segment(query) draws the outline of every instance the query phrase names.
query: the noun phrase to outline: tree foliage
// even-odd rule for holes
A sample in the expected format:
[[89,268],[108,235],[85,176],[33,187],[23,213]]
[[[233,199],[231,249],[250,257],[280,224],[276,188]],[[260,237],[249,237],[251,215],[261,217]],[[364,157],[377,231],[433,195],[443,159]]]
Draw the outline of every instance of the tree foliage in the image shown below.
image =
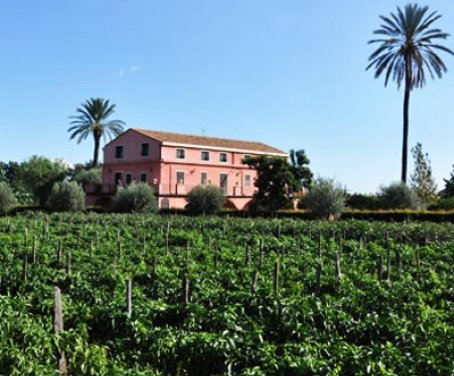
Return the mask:
[[420,206],[420,202],[415,191],[402,182],[394,182],[387,186],[381,186],[378,194],[380,207],[384,209],[416,209]]
[[313,213],[317,217],[321,218],[334,219],[340,217],[340,216],[345,208],[346,202],[346,192],[344,187],[333,179],[319,177],[314,182],[308,194],[303,199],[305,207]]
[[101,168],[97,167],[94,168],[86,169],[79,170],[74,176],[74,180],[85,188],[88,184],[91,184],[98,185],[102,183],[102,172]]
[[92,98],[84,103],[80,107],[76,109],[77,115],[69,117],[72,119],[71,126],[67,131],[71,133],[70,138],[71,139],[77,138],[77,144],[84,140],[89,136],[92,136],[94,141],[94,146],[92,166],[94,167],[98,165],[100,142],[102,137],[105,141],[108,136],[109,140],[113,136],[117,136],[123,132],[124,122],[120,120],[107,120],[115,111],[115,105],[102,98]]
[[81,186],[77,183],[73,181],[72,182],[66,181],[63,181],[55,183],[52,189],[47,202],[47,206],[53,211],[62,212],[77,211],[81,211],[85,210],[85,195],[84,191]]
[[52,188],[55,183],[64,180],[68,173],[68,168],[66,164],[59,160],[53,161],[45,157],[39,156],[32,156],[30,159],[22,163],[20,167],[21,180],[23,181],[25,186],[32,192],[36,201],[43,206],[45,205]]
[[271,214],[280,209],[290,208],[293,204],[291,194],[298,191],[299,182],[297,180],[292,169],[286,158],[275,156],[268,156],[263,155],[256,157],[247,157],[242,162],[257,171],[257,178],[254,184],[258,189],[254,195],[256,206],[255,211]]
[[445,196],[454,197],[454,164],[453,167],[453,173],[452,171],[449,179],[444,179],[445,185],[445,187],[443,191],[443,195]]
[[427,205],[434,203],[437,199],[437,187],[433,178],[431,164],[427,153],[423,154],[421,143],[417,143],[415,147],[412,150],[414,161],[414,171],[411,177],[411,186],[415,191],[421,202]]
[[313,176],[312,172],[308,166],[310,164],[310,160],[307,156],[304,149],[295,150],[291,149],[289,154],[290,156],[291,169],[293,173],[301,188],[310,188],[312,183]]
[[10,211],[17,205],[17,201],[12,189],[4,182],[0,182],[0,215],[6,214]]
[[446,38],[450,35],[437,28],[433,28],[433,24],[442,16],[435,12],[429,12],[429,7],[416,4],[407,4],[403,10],[397,6],[397,13],[392,13],[388,16],[379,16],[383,23],[374,33],[380,38],[368,41],[373,44],[378,43],[379,47],[369,56],[369,64],[366,69],[375,68],[375,78],[379,78],[384,73],[386,87],[390,79],[396,81],[398,89],[404,81],[405,89],[403,111],[403,124],[402,165],[401,181],[405,183],[407,178],[408,132],[409,126],[409,106],[410,92],[415,88],[421,88],[426,84],[427,71],[432,79],[436,76],[440,78],[447,70],[445,64],[438,54],[439,51],[454,54],[450,49],[440,44],[438,40]]
[[198,185],[192,189],[189,193],[187,198],[188,204],[187,208],[191,213],[198,214],[214,214],[220,211],[227,200],[222,190],[218,187],[211,185],[201,186],[203,185]]
[[133,183],[125,187],[119,187],[113,203],[112,211],[119,213],[155,213],[158,209],[156,199],[152,187],[146,183]]

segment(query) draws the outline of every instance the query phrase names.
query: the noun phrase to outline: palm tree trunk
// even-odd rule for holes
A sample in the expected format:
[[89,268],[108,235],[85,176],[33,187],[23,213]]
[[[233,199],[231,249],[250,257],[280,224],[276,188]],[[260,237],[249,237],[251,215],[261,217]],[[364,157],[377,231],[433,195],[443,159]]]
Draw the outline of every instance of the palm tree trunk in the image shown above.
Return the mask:
[[405,88],[403,108],[403,133],[402,156],[402,160],[401,181],[406,184],[407,178],[407,168],[408,146],[409,122],[409,114],[410,94],[412,87],[412,76],[411,57],[409,56],[405,58],[406,65],[405,80]]
[[97,137],[95,134],[94,137],[94,147],[93,160],[92,167],[96,167],[98,164],[98,159],[100,143],[100,137]]

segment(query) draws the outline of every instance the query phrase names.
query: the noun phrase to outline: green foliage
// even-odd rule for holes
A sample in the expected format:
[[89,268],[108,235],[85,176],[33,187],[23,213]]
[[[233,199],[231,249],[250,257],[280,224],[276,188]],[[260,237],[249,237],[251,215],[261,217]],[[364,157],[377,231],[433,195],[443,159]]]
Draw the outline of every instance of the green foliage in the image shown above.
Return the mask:
[[47,206],[53,211],[61,212],[68,211],[85,211],[85,194],[83,188],[76,182],[63,181],[55,183],[52,189],[47,202]]
[[348,208],[353,209],[366,209],[371,210],[379,208],[379,199],[376,195],[370,194],[366,194],[356,193],[354,194],[348,194],[346,200],[346,204]]
[[9,186],[5,183],[4,182],[0,182],[0,215],[5,214],[12,210],[17,204],[17,200],[13,192]]
[[258,189],[254,195],[255,201],[255,211],[263,213],[271,214],[280,209],[285,209],[293,206],[291,194],[299,189],[299,183],[296,178],[288,161],[284,157],[265,156],[263,155],[258,157],[249,157],[244,159],[243,163],[256,170],[258,175],[254,184]]
[[151,186],[146,183],[133,183],[125,187],[119,187],[113,203],[112,211],[118,213],[155,213],[158,209],[155,195]]
[[303,199],[305,207],[314,214],[317,218],[339,218],[345,208],[346,198],[345,188],[342,187],[341,184],[332,179],[319,177],[314,182],[309,192]]
[[304,188],[310,188],[312,184],[313,176],[312,172],[308,166],[310,163],[310,159],[306,155],[305,150],[301,149],[296,151],[291,149],[289,154],[290,156],[291,169],[296,179],[299,183],[301,189]]
[[9,163],[0,162],[0,182],[6,183],[12,190],[17,199],[19,204],[24,205],[29,205],[33,204],[33,196],[30,191],[26,187],[22,178],[22,171],[20,163],[10,161]]
[[[452,308],[454,224],[389,223],[360,221],[327,222],[286,219],[196,217],[139,215],[57,213],[50,215],[19,216],[0,218],[0,375],[56,375],[56,355],[59,349],[65,351],[70,375],[133,375],[142,376],[177,375],[451,375],[454,349],[454,313]],[[56,337],[53,328],[53,285],[61,288],[65,330]],[[125,282],[132,279],[133,299],[132,317],[126,315]],[[190,276],[190,302],[182,303],[182,269]],[[274,281],[276,259],[281,267],[277,292]],[[36,239],[37,258],[33,263],[31,239]],[[66,254],[71,254],[71,273],[65,271]],[[342,271],[341,279],[336,275],[336,254]],[[59,242],[62,246],[62,259],[55,253]],[[29,262],[23,277],[24,258],[28,255]],[[322,265],[319,284],[317,288],[318,265]],[[255,275],[257,282],[254,289],[250,288]],[[380,276],[377,268],[382,258]]]
[[454,197],[454,165],[453,168],[453,173],[452,171],[449,179],[444,179],[445,185],[445,187],[442,194],[445,196]]
[[77,172],[74,177],[74,180],[78,183],[85,187],[89,184],[98,185],[102,183],[102,169],[100,168],[92,168],[88,169],[83,169]]
[[437,187],[433,178],[431,164],[427,153],[423,154],[421,143],[417,143],[415,147],[412,150],[415,165],[413,174],[411,176],[411,186],[416,193],[421,203],[425,205],[429,205],[435,203],[437,200]]
[[189,192],[187,200],[188,202],[187,208],[191,213],[198,214],[214,214],[219,212],[223,207],[226,201],[226,198],[222,190],[218,187],[212,185],[208,185],[204,186],[200,185],[195,187]]
[[435,203],[431,204],[428,208],[430,210],[454,210],[454,197],[450,196],[444,196]]
[[30,159],[22,163],[20,167],[21,178],[27,188],[32,192],[37,203],[43,207],[46,203],[49,195],[54,184],[65,179],[68,174],[68,167],[60,160],[52,161],[45,157],[39,156],[32,156]]
[[415,209],[420,206],[420,202],[414,190],[413,190],[405,184],[401,182],[395,182],[387,186],[381,186],[378,194],[379,200],[379,204],[380,208],[385,209]]
[[70,139],[74,139],[77,138],[77,144],[84,140],[89,136],[92,136],[94,140],[94,149],[92,167],[96,167],[98,164],[100,142],[101,138],[117,136],[123,132],[124,122],[120,120],[107,120],[115,111],[115,105],[102,98],[92,98],[81,105],[81,108],[77,108],[78,115],[69,117],[72,119],[71,126],[68,130],[71,134]]

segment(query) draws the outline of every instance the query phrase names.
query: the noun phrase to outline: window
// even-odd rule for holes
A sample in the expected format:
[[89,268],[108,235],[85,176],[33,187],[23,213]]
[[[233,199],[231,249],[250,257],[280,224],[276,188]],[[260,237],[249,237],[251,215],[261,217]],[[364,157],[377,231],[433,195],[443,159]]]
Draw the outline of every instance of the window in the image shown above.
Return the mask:
[[128,185],[132,183],[132,174],[130,173],[126,173],[125,178],[126,176],[125,183],[126,181],[126,185]]
[[201,154],[201,160],[204,161],[209,161],[209,152],[207,151],[202,151]]
[[185,159],[185,149],[176,149],[176,158],[179,159]]
[[207,176],[207,172],[201,172],[201,185],[207,185],[208,181]]
[[178,185],[184,185],[185,177],[185,173],[181,171],[177,171],[176,174],[176,180]]
[[220,187],[224,195],[228,194],[227,193],[228,175],[229,174],[221,173],[220,176]]
[[147,178],[147,173],[141,173],[140,176],[140,181],[146,183],[148,179]]
[[227,162],[227,153],[219,153],[219,161],[222,162]]
[[115,172],[114,179],[114,184],[117,185],[121,185],[122,181],[122,173],[120,172]]
[[123,146],[116,146],[115,149],[115,158],[123,158]]
[[141,146],[141,155],[144,156],[149,156],[149,143],[143,143]]
[[244,185],[246,188],[250,188],[251,186],[251,175],[246,174],[244,178],[245,178]]

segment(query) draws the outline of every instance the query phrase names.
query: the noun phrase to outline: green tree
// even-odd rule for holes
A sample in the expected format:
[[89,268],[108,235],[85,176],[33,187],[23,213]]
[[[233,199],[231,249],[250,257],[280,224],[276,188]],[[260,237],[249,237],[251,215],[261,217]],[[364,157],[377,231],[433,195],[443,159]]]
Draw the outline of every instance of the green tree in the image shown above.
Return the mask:
[[291,169],[297,181],[299,182],[300,188],[310,188],[312,183],[313,176],[312,172],[308,166],[310,164],[310,160],[307,156],[304,149],[296,150],[291,149],[289,154],[290,156]]
[[56,211],[62,212],[77,211],[85,211],[85,194],[83,189],[77,182],[73,181],[61,181],[54,184],[47,201],[47,205],[51,210]]
[[191,213],[200,214],[215,214],[221,210],[226,200],[225,196],[221,188],[211,185],[203,186],[199,185],[192,189],[189,193],[187,198],[188,204],[187,208]]
[[443,191],[443,196],[445,196],[454,197],[454,164],[453,167],[453,173],[452,171],[449,179],[444,179],[445,185],[445,187]]
[[0,181],[0,215],[6,214],[7,213],[11,210],[17,205],[17,201],[12,189],[9,187],[7,183],[3,182]]
[[380,187],[378,194],[380,208],[385,209],[416,209],[420,207],[420,202],[417,195],[415,191],[402,182],[394,182],[389,185]]
[[119,187],[113,203],[112,211],[119,213],[153,213],[158,211],[157,201],[152,187],[146,183],[133,183],[125,187]]
[[314,182],[308,194],[303,198],[304,206],[318,218],[334,219],[339,218],[346,206],[346,190],[341,185],[333,179],[319,177]]
[[68,167],[60,160],[52,161],[47,158],[40,156],[32,156],[31,158],[20,165],[20,169],[21,179],[26,187],[31,192],[38,203],[43,206],[46,204],[48,197],[54,184],[65,179],[68,173]]
[[432,79],[436,76],[440,78],[447,70],[446,66],[437,53],[440,51],[454,54],[450,49],[437,43],[441,39],[445,39],[450,35],[432,26],[441,16],[435,12],[430,12],[427,6],[422,7],[416,4],[407,4],[403,10],[397,6],[397,14],[391,13],[388,17],[380,15],[380,19],[384,22],[379,29],[375,30],[374,34],[382,36],[378,39],[369,40],[369,43],[380,43],[379,47],[369,56],[369,64],[366,69],[375,68],[375,79],[385,73],[385,87],[390,79],[395,80],[399,89],[404,81],[403,124],[403,133],[401,181],[407,183],[407,162],[408,146],[410,93],[415,88],[422,88],[426,82],[426,69]]
[[93,137],[94,143],[94,148],[92,166],[94,167],[98,165],[99,151],[101,138],[106,139],[106,137],[112,138],[112,136],[118,136],[123,131],[125,123],[120,120],[107,120],[115,111],[115,105],[102,98],[92,98],[81,105],[81,107],[76,109],[77,115],[69,117],[74,120],[69,124],[73,125],[67,131],[71,133],[70,138],[71,139],[77,138],[77,143],[79,143],[90,135]]
[[411,187],[413,188],[421,202],[426,205],[434,203],[437,199],[437,187],[433,178],[431,164],[427,153],[423,154],[421,143],[417,143],[415,147],[411,150],[414,160],[414,171],[410,178],[411,182]]
[[256,203],[256,211],[271,214],[278,210],[292,207],[293,202],[291,194],[298,190],[298,182],[287,159],[282,157],[261,155],[257,157],[247,157],[242,162],[257,171],[257,178],[254,184],[258,189],[254,195]]

